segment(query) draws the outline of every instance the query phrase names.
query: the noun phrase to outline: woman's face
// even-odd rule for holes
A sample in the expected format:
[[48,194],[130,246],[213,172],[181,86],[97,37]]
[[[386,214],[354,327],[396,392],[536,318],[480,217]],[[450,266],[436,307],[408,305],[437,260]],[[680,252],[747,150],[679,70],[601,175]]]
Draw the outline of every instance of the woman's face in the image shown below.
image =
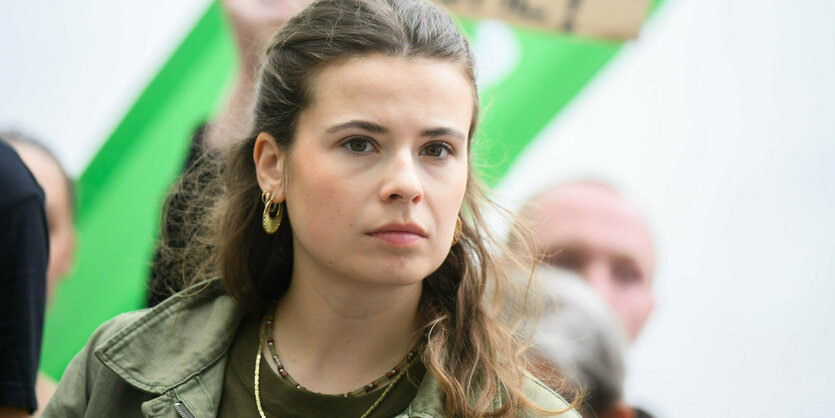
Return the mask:
[[314,274],[371,284],[404,285],[418,283],[440,266],[450,250],[455,224],[467,185],[468,169],[468,135],[473,109],[473,87],[458,64],[432,59],[410,59],[373,55],[327,67],[313,80],[310,106],[300,113],[294,144],[276,160],[283,175],[280,186],[293,229],[294,247],[294,277]]

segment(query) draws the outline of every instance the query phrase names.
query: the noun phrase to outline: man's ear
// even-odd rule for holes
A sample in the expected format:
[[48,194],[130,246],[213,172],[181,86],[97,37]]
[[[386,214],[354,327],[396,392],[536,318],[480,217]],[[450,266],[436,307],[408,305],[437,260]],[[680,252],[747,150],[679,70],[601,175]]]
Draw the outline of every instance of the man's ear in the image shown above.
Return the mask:
[[275,198],[276,203],[284,201],[284,166],[286,154],[277,144],[274,137],[270,134],[266,132],[261,132],[256,139],[253,152],[253,159],[255,164],[257,180],[262,191],[271,193]]

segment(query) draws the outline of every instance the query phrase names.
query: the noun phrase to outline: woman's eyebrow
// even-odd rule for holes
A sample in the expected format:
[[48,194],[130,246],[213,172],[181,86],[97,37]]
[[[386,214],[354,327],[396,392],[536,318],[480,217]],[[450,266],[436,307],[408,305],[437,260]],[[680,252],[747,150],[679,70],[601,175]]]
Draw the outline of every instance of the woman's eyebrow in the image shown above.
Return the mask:
[[[360,120],[353,120],[330,127],[325,131],[328,133],[335,133],[343,130],[354,129],[358,129],[377,134],[385,134],[389,132],[389,130],[383,126],[373,122]],[[428,137],[450,137],[456,139],[464,140],[466,135],[452,128],[444,127],[438,127],[436,128],[427,129],[421,132],[421,136]]]
[[351,121],[336,125],[327,129],[326,133],[335,133],[343,130],[352,129],[359,129],[367,131],[372,133],[379,134],[384,134],[388,133],[388,129],[378,124],[371,122],[359,120],[353,120]]
[[420,134],[427,137],[450,137],[455,139],[464,140],[466,139],[466,135],[454,129],[445,127],[439,127],[425,130]]

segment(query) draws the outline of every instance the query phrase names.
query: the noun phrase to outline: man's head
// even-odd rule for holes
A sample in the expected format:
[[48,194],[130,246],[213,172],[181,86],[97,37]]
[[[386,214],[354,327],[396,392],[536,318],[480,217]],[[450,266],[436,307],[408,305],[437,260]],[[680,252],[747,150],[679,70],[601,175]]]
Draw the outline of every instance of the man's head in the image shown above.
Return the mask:
[[543,266],[536,270],[537,279],[543,284],[542,291],[546,294],[543,315],[534,335],[534,361],[548,371],[556,372],[570,388],[584,393],[584,404],[577,409],[583,417],[614,418],[631,417],[631,409],[624,403],[623,394],[627,340],[624,330],[614,312],[602,297],[577,275],[560,269]]
[[57,282],[68,274],[73,264],[75,241],[74,214],[74,190],[72,182],[57,159],[45,146],[34,140],[18,133],[0,133],[1,137],[9,142],[32,173],[44,191],[50,243],[50,253],[47,274],[47,301],[51,297]]
[[653,246],[650,232],[639,212],[621,195],[609,186],[594,181],[582,181],[559,185],[548,189],[538,195],[525,205],[520,215],[533,229],[534,241],[543,261],[555,266],[574,271],[581,276],[606,299],[621,319],[630,338],[635,340],[653,307],[653,297],[651,291],[651,281],[654,271]]

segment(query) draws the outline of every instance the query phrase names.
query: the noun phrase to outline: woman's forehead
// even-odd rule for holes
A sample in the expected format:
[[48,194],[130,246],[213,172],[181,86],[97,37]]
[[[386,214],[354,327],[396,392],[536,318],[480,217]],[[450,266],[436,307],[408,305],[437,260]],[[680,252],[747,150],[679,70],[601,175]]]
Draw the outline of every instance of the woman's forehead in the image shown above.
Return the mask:
[[382,119],[375,122],[383,124],[386,119],[396,120],[400,117],[412,116],[419,119],[442,121],[447,124],[466,125],[466,133],[473,114],[474,86],[460,65],[452,61],[422,58],[407,58],[372,55],[327,66],[315,78],[311,86],[311,102],[306,112],[321,118],[353,119],[362,120],[373,117]]

